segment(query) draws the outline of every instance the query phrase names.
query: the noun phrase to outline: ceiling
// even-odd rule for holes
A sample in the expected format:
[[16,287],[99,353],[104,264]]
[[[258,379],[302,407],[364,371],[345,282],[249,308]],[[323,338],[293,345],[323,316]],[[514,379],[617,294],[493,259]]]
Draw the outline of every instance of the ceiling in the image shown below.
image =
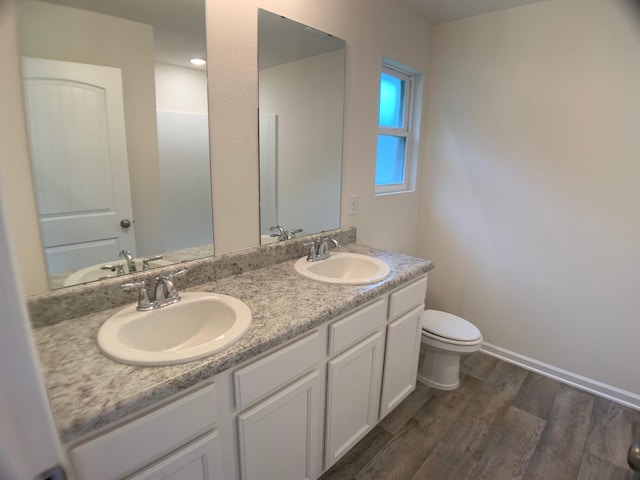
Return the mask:
[[535,3],[547,0],[389,0],[395,3],[401,3],[417,11],[428,20],[435,24],[456,20],[466,17],[492,12],[499,10],[516,7],[527,4]]
[[325,53],[345,47],[345,42],[341,39],[267,11],[260,9],[258,13],[258,49],[259,69],[266,68]]
[[145,23],[153,26],[156,61],[187,67],[193,67],[189,62],[189,58],[196,57],[206,58],[205,33],[205,0],[63,0],[45,0],[52,3],[96,12]]
[[[206,57],[204,13],[204,0],[46,0],[54,3],[99,12],[153,25],[156,61],[189,67],[189,57]],[[261,63],[262,68],[343,47],[344,43],[339,39],[329,36],[323,36],[315,30],[305,30],[303,25],[287,21],[276,15],[267,15],[263,12],[260,19],[263,28],[260,35]],[[407,6],[415,10],[434,24],[441,23],[480,14],[547,0],[389,0],[390,2]],[[292,38],[288,35],[271,35],[267,32],[280,32],[286,29],[290,35],[297,35],[295,42],[288,40],[283,43],[282,38]],[[277,56],[272,58],[262,57],[266,51],[277,52]]]

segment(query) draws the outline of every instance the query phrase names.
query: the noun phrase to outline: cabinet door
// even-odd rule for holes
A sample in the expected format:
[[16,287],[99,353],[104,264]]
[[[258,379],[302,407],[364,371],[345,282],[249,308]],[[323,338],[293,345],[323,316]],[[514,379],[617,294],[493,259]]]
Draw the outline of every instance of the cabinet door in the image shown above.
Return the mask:
[[171,454],[191,441],[200,437],[213,429],[218,420],[216,385],[209,384],[164,406],[131,421],[74,448],[70,452],[77,478],[85,480],[108,480],[124,478]]
[[239,439],[241,476],[243,480],[314,480],[319,474],[321,419],[320,375],[318,370],[314,370],[282,390],[274,394],[238,416],[238,433]]
[[379,331],[328,362],[325,451],[325,470],[330,467],[355,444],[377,423],[380,394],[384,341],[383,334]]
[[387,336],[383,378],[382,397],[380,411],[380,420],[384,417],[415,389],[421,334],[421,319],[423,308],[418,307],[391,323],[387,326]]
[[150,467],[131,477],[130,480],[223,480],[221,469],[220,440],[217,429],[174,453]]

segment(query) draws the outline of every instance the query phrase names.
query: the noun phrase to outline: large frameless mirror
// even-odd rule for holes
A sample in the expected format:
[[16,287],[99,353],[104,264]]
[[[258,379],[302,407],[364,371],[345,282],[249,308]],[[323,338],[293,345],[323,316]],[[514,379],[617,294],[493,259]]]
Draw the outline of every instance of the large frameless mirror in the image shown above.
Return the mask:
[[258,10],[260,182],[260,215],[262,244],[302,235],[338,228],[340,224],[340,211],[345,65],[345,42],[331,35],[264,10]]
[[191,58],[205,59],[205,0],[48,0],[18,0],[19,49],[23,59],[24,94],[33,177],[50,288],[58,288],[160,266],[213,254],[213,237],[207,101],[206,67],[190,63]]

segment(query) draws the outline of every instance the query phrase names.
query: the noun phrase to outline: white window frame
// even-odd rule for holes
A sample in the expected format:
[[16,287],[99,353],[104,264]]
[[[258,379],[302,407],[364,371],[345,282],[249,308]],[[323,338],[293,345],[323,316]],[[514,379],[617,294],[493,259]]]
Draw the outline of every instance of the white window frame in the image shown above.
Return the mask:
[[403,128],[397,128],[381,127],[378,123],[378,135],[385,135],[405,138],[403,182],[401,183],[382,185],[375,185],[374,195],[383,195],[387,194],[409,192],[415,190],[415,166],[414,143],[416,143],[414,137],[414,103],[416,83],[416,75],[413,73],[396,65],[392,61],[384,59],[382,63],[381,73],[385,73],[405,81],[405,90],[403,111],[404,115]]

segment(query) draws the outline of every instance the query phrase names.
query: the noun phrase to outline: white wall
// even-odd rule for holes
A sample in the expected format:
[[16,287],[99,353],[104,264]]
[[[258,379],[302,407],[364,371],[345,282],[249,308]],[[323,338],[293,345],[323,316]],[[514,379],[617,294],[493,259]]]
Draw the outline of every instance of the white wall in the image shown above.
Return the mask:
[[[406,8],[383,0],[309,0],[302,2],[283,0],[249,0],[241,2],[210,0],[207,5],[207,39],[209,60],[215,58],[216,69],[210,69],[209,77],[214,194],[214,226],[216,253],[257,244],[259,236],[257,130],[258,82],[256,65],[257,53],[257,8],[262,8],[337,36],[347,41],[346,91],[342,196],[342,226],[355,225],[358,229],[358,240],[363,243],[408,253],[416,253],[418,193],[373,197],[374,187],[379,73],[383,55],[421,72],[428,73],[431,32],[431,25]],[[347,201],[349,194],[359,194],[359,215],[347,217]],[[215,178],[225,180],[220,185]]]
[[[0,478],[8,480],[31,478],[58,463],[64,464],[65,460],[52,417],[39,367],[23,297],[19,272],[41,279],[47,287],[42,252],[34,257],[21,257],[8,233],[12,230],[25,234],[24,241],[39,243],[39,232],[31,229],[38,224],[35,215],[35,198],[31,187],[29,163],[15,161],[27,158],[27,141],[24,117],[21,112],[21,96],[14,93],[20,91],[21,79],[18,71],[19,59],[16,47],[15,10],[12,2],[0,1],[0,55],[3,70],[0,76],[0,103],[3,111],[16,111],[16,116],[0,115],[0,303],[2,310],[0,325],[0,431]],[[7,209],[8,199],[18,191],[25,191],[26,205],[12,205],[12,209]]]
[[159,62],[155,62],[155,71],[156,110],[207,115],[207,77],[205,68],[187,68]]
[[607,384],[640,395],[640,377],[637,373],[640,303],[638,276],[640,269],[640,189],[637,182],[640,177],[640,19],[623,0],[555,0],[435,26],[428,120],[427,163],[421,195],[419,255],[435,260],[436,269],[430,276],[428,305],[460,315],[476,323],[489,343]]
[[[357,225],[360,242],[409,253],[416,252],[416,218],[418,207],[418,195],[413,193],[380,197],[373,197],[374,162],[376,145],[378,77],[382,56],[390,57],[421,72],[427,72],[431,38],[431,26],[411,11],[382,0],[342,0],[293,2],[282,0],[251,0],[240,2],[207,0],[207,52],[209,60],[216,65],[208,73],[211,148],[215,243],[217,253],[249,247],[259,243],[258,138],[257,9],[261,7],[334,34],[347,41],[346,92],[342,203],[342,225]],[[39,273],[25,275],[25,290],[29,293],[41,291],[45,280]],[[359,195],[359,216],[346,216],[347,198],[351,193]],[[17,105],[3,110],[3,116],[12,121],[23,114]],[[19,252],[25,271],[32,272],[30,256],[35,252],[31,249],[28,253]],[[14,87],[8,93],[20,99],[20,91]],[[29,158],[12,156],[11,161],[24,162]],[[7,65],[6,74],[15,73],[15,66]],[[25,224],[24,231],[34,227]]]
[[[260,114],[277,114],[277,207],[278,223],[288,230],[302,228],[306,233],[334,229],[340,226],[341,173],[344,97],[344,74],[345,54],[343,49],[260,70],[259,78],[259,102]],[[262,232],[268,234],[269,225],[261,225]]]
[[213,240],[212,215],[207,104],[206,73],[204,69],[187,68],[156,62],[155,74],[159,159],[161,183],[163,224],[164,230],[159,236],[163,241],[163,251],[173,251],[196,246],[211,244]]

